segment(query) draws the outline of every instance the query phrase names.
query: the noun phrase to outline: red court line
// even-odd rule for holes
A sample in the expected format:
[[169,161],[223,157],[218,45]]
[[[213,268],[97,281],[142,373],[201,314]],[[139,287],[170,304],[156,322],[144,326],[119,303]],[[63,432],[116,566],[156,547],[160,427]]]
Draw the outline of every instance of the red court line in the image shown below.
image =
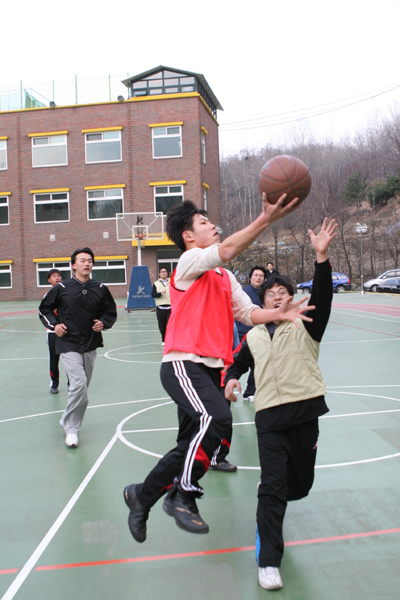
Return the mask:
[[8,323],[6,324],[1,327],[0,328],[1,329],[2,329],[8,325]]
[[400,305],[398,306],[379,305],[349,304],[337,304],[333,303],[332,306],[335,309],[342,309],[358,311],[384,315],[387,316],[395,316],[400,317]]
[[13,574],[19,571],[15,568],[13,569],[4,569],[0,570],[0,575],[7,574]]
[[335,324],[339,326],[342,326],[370,332],[382,335],[385,335],[398,338],[400,337],[399,335],[392,334],[374,330],[348,325],[346,324],[336,323],[332,321],[330,321],[330,324]]
[[[184,553],[120,559],[109,560],[90,562],[73,563],[57,565],[49,565],[36,567],[35,571],[43,571],[86,567],[119,564],[147,562],[172,559],[196,557],[250,551],[254,551],[256,546],[247,546],[243,547],[222,549]],[[347,534],[338,536],[286,542],[284,546],[297,546],[340,541],[351,539],[362,538],[380,535],[384,535],[396,533],[400,533],[400,528],[376,531],[361,533]]]

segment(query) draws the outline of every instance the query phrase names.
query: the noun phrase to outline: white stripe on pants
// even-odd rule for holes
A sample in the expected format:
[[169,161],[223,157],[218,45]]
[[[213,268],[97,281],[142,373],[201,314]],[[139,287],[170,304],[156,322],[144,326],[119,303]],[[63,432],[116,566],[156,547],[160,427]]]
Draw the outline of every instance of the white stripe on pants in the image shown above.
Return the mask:
[[66,433],[79,433],[88,403],[88,390],[97,354],[96,350],[84,353],[70,352],[60,354],[60,358],[68,377],[69,384],[67,405],[60,422]]

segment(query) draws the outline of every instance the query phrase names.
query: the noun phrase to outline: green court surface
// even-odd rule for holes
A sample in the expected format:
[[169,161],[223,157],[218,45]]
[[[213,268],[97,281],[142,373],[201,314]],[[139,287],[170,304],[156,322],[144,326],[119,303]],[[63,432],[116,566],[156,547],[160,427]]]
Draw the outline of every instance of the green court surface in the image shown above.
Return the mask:
[[60,394],[49,394],[47,335],[37,316],[35,303],[0,303],[0,445],[1,449],[0,544],[0,597],[4,600],[138,600],[218,600],[249,600],[272,597],[281,600],[400,600],[400,297],[346,293],[334,295],[332,316],[321,346],[320,364],[327,386],[330,412],[320,420],[320,435],[315,483],[308,498],[288,504],[284,527],[286,547],[281,570],[284,588],[270,593],[258,586],[255,552],[255,515],[259,474],[253,405],[240,399],[232,406],[234,429],[230,460],[240,468],[234,475],[210,472],[202,479],[206,494],[199,504],[200,512],[210,526],[209,535],[197,536],[180,531],[158,503],[150,513],[147,542],[139,544],[132,539],[127,526],[128,511],[121,495],[126,484],[142,481],[159,457],[174,446],[177,425],[176,408],[161,386],[158,374],[162,351],[155,313],[148,311],[127,312],[120,306],[116,326],[104,335],[105,347],[100,348],[89,393],[90,401],[76,449],[67,449],[59,422],[67,397],[66,376],[61,366]]

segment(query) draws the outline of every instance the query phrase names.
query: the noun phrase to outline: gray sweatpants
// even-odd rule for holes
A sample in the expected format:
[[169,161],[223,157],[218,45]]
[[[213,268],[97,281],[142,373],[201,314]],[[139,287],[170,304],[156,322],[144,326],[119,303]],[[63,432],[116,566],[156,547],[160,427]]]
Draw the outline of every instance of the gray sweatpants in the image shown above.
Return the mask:
[[69,352],[60,354],[61,361],[66,371],[69,383],[67,405],[60,421],[60,422],[66,433],[79,433],[88,403],[88,388],[91,379],[97,352],[94,350],[86,353]]

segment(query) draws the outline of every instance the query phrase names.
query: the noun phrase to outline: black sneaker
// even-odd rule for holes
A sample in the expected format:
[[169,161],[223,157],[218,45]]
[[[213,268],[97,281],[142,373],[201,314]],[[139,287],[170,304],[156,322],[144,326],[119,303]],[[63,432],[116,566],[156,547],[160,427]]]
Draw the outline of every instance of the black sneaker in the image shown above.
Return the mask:
[[50,388],[50,393],[54,394],[58,394],[59,392],[58,387],[54,385],[53,384]]
[[202,518],[199,513],[195,499],[195,494],[192,492],[187,492],[178,487],[172,493],[167,495],[163,503],[163,509],[169,516],[173,516],[178,527],[190,533],[204,534],[209,532],[209,527]]
[[222,460],[224,461],[219,462],[215,465],[210,465],[209,469],[211,470],[223,472],[228,473],[232,473],[237,471],[237,466],[233,465],[226,460]]
[[149,515],[150,509],[145,509],[140,503],[136,494],[136,484],[128,485],[124,490],[124,500],[130,510],[130,513],[128,517],[128,526],[133,537],[137,542],[142,543],[146,540],[146,522]]

